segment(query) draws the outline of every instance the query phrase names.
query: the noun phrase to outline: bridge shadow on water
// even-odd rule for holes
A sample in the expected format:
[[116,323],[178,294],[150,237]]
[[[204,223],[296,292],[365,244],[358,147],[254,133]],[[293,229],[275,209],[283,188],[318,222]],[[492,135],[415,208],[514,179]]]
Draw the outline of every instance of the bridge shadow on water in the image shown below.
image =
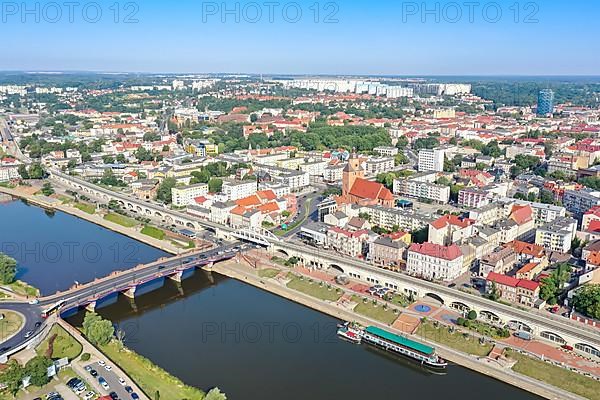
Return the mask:
[[[125,320],[137,316],[159,309],[165,308],[169,305],[186,299],[197,293],[207,290],[223,281],[230,279],[226,277],[212,272],[208,272],[201,270],[195,270],[193,274],[180,282],[169,279],[164,279],[164,285],[150,292],[137,296],[133,299],[127,297],[120,293],[115,302],[96,309],[96,312],[105,317],[115,321]],[[76,312],[64,319],[74,326],[81,326],[86,312],[85,308],[81,307]]]

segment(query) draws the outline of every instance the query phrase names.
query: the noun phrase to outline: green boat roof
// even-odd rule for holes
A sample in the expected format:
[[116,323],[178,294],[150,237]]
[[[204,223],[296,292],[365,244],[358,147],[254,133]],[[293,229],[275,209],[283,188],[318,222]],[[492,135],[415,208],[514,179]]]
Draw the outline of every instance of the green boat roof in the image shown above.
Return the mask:
[[392,342],[405,347],[410,348],[421,353],[428,355],[432,355],[435,351],[435,349],[431,347],[409,339],[389,332],[374,326],[370,326],[366,328],[366,332],[375,335]]

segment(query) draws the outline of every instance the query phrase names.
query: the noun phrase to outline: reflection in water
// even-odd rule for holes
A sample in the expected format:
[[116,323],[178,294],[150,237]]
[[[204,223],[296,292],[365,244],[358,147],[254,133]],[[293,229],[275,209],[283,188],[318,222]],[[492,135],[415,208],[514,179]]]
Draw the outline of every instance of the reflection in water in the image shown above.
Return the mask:
[[[203,270],[179,284],[168,280],[163,288],[135,299],[136,311],[125,297],[120,297],[116,303],[98,310],[100,314],[116,323],[126,334],[125,342],[129,347],[152,360],[189,384],[205,389],[218,385],[231,399],[292,400],[325,400],[347,398],[383,398],[405,396],[418,399],[452,398],[454,393],[459,393],[462,399],[500,400],[509,397],[513,400],[529,400],[537,397],[455,365],[450,366],[447,375],[435,375],[406,360],[364,345],[355,345],[339,340],[335,334],[337,320],[237,281],[213,274],[215,284],[211,285]],[[83,312],[69,319],[72,324],[80,324],[83,318]]]
[[91,281],[95,278],[105,276],[116,270],[128,269],[138,264],[150,262],[166,255],[163,251],[156,249],[114,232],[61,212],[56,213],[33,206],[21,201],[16,201],[0,205],[0,219],[3,227],[0,231],[0,250],[18,261],[18,271],[17,278],[25,281],[40,289],[43,294],[50,294],[67,289],[76,282],[83,283]]

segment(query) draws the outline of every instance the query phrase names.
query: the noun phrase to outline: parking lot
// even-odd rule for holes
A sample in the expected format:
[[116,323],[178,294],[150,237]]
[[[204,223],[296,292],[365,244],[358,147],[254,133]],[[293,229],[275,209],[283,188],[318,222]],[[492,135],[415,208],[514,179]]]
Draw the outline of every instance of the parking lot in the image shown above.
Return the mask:
[[[130,387],[130,382],[123,379],[115,373],[110,363],[104,363],[104,361],[99,361],[87,364],[86,364],[85,369],[87,374],[86,379],[95,381],[95,385],[98,389],[101,395],[106,395],[114,393],[112,398],[125,399],[136,399],[129,391],[133,392]],[[101,385],[101,378],[104,380],[107,386]],[[116,394],[117,397],[113,396]]]

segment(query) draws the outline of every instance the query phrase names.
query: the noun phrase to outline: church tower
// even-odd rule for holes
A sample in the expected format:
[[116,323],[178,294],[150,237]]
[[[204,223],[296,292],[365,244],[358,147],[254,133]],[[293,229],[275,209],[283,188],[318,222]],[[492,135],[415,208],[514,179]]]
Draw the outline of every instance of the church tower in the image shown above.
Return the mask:
[[342,194],[345,196],[349,194],[357,178],[364,178],[364,171],[361,165],[360,160],[357,155],[355,151],[353,151],[349,158],[346,166],[343,171],[342,190]]

